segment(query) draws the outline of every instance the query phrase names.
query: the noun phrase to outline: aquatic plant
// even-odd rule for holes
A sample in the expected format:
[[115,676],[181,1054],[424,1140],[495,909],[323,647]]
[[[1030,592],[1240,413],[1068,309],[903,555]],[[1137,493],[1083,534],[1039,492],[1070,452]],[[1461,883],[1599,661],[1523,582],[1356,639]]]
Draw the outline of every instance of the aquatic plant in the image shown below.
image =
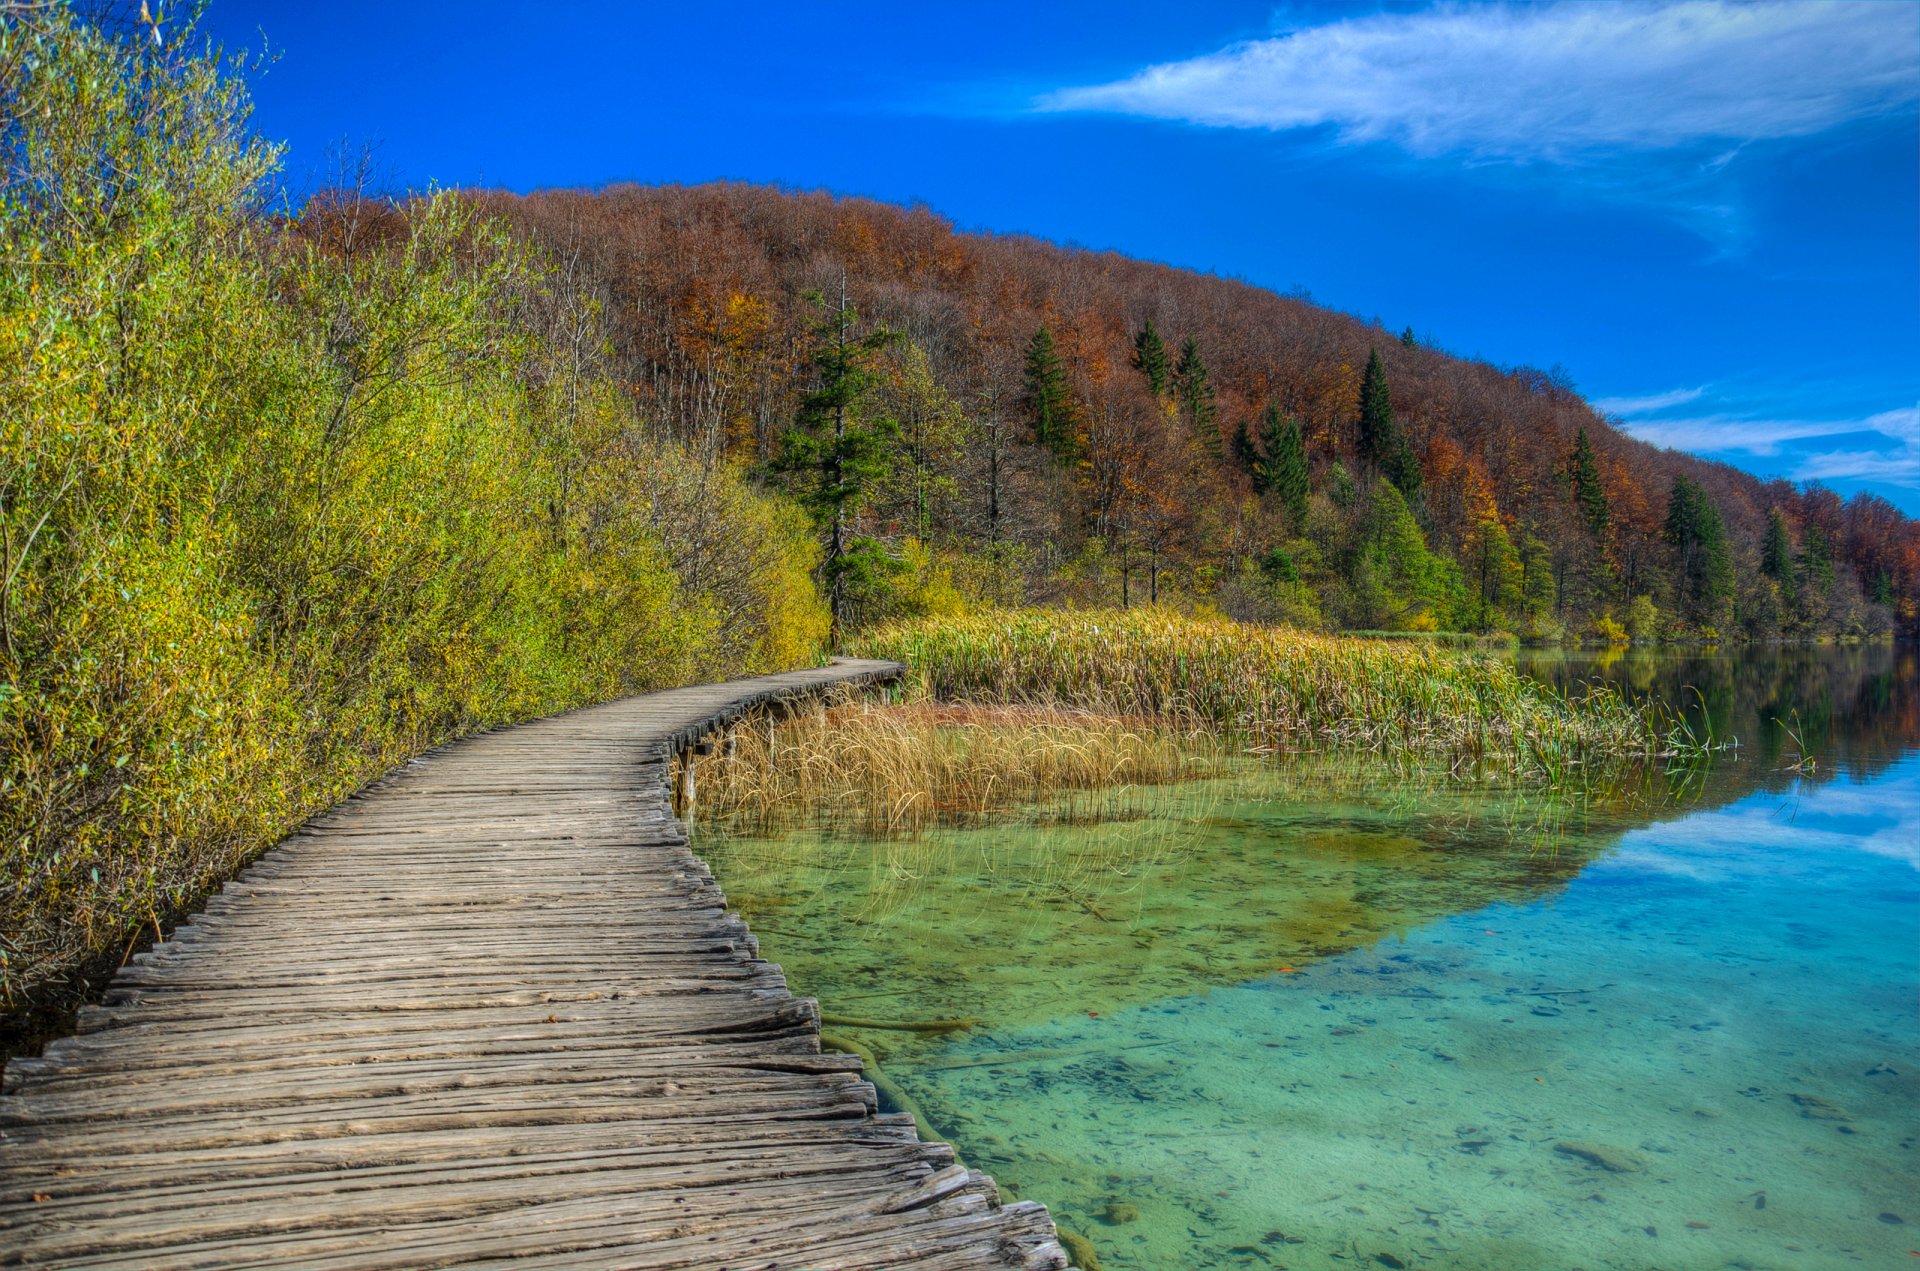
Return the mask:
[[746,828],[766,829],[802,820],[811,809],[832,807],[839,825],[871,837],[896,838],[939,824],[966,824],[1025,800],[1071,792],[1102,792],[1088,804],[1055,800],[1043,812],[1048,819],[1122,819],[1141,814],[1138,787],[1217,773],[1224,752],[1216,737],[1159,721],[1047,706],[972,706],[921,701],[895,704],[843,698],[832,703],[760,717],[738,728],[727,746],[701,761],[695,777],[702,812]]
[[1098,716],[1145,719],[1160,727],[1226,736],[1265,751],[1337,749],[1392,755],[1447,756],[1455,765],[1488,766],[1558,781],[1591,762],[1664,756],[1671,748],[1659,713],[1600,684],[1564,692],[1539,684],[1500,660],[1418,641],[1389,641],[1325,635],[1151,609],[1120,611],[1013,611],[903,623],[868,632],[849,642],[852,654],[901,660],[909,666],[907,692],[942,702],[1066,708]]

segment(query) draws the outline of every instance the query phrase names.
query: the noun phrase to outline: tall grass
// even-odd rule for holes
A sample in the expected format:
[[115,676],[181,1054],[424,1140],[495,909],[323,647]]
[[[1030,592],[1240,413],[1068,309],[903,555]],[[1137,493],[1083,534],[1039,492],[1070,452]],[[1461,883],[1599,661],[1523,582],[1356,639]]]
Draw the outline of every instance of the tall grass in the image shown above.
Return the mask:
[[1027,800],[1074,791],[1098,796],[1078,805],[1056,801],[1049,806],[1052,817],[1113,819],[1142,813],[1137,787],[1219,772],[1223,749],[1207,734],[1188,735],[1152,722],[1049,707],[976,707],[845,699],[787,715],[752,719],[734,732],[729,746],[701,761],[694,778],[702,812],[753,833],[805,821],[815,809],[832,809],[836,825],[872,838],[907,837],[934,826],[970,823]]
[[1027,610],[903,623],[871,631],[850,641],[848,653],[904,661],[912,689],[937,701],[1068,707],[1100,715],[1145,718],[1181,730],[1210,730],[1270,751],[1325,749],[1446,757],[1456,763],[1497,764],[1506,770],[1557,780],[1590,761],[1650,758],[1670,752],[1674,746],[1656,713],[1601,685],[1564,695],[1516,672],[1503,661],[1426,643],[1329,636],[1153,610],[1057,612]]

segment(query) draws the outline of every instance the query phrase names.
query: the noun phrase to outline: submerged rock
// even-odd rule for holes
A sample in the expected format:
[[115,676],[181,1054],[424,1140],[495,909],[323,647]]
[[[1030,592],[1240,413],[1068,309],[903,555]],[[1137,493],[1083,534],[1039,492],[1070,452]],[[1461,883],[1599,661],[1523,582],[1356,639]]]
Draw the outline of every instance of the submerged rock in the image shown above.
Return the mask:
[[1645,1172],[1646,1164],[1640,1157],[1628,1150],[1603,1144],[1573,1141],[1559,1141],[1554,1146],[1554,1150],[1561,1154],[1582,1160],[1589,1164],[1617,1173]]
[[1815,1095],[1795,1093],[1789,1096],[1794,1103],[1800,1107],[1802,1116],[1811,1119],[1841,1122],[1850,1122],[1852,1118],[1846,1110]]

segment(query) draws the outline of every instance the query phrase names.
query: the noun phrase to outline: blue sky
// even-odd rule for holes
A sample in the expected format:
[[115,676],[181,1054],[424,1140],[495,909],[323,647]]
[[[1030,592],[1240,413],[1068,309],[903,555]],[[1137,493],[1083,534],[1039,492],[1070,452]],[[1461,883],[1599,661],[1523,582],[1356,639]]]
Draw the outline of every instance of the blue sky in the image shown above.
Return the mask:
[[1568,369],[1582,390],[1639,436],[1774,475],[1878,492],[1920,515],[1920,3],[1722,2],[1283,6],[1210,1],[914,5],[569,3],[329,4],[212,0],[207,26],[230,47],[265,43],[279,59],[254,81],[261,130],[289,142],[288,179],[297,187],[325,174],[342,144],[372,143],[397,183],[536,187],[739,178],[926,203],[968,228],[1019,231],[1244,278],[1416,331],[1458,354]]

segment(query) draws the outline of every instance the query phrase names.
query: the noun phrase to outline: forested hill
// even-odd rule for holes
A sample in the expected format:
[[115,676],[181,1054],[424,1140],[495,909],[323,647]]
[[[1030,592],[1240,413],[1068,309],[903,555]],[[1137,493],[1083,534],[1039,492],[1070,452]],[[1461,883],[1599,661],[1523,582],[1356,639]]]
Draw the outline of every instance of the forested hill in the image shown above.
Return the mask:
[[[1540,638],[1871,635],[1915,627],[1920,601],[1920,527],[1879,497],[1799,488],[1633,440],[1610,426],[1560,374],[1463,359],[1362,319],[1240,282],[1016,236],[963,233],[927,210],[729,183],[473,197],[598,282],[623,374],[658,423],[730,455],[845,524],[841,573],[829,579],[849,619],[945,604],[955,591],[975,600],[1212,602],[1236,615],[1354,628],[1507,629]],[[861,443],[844,472],[820,469],[823,400]]]

